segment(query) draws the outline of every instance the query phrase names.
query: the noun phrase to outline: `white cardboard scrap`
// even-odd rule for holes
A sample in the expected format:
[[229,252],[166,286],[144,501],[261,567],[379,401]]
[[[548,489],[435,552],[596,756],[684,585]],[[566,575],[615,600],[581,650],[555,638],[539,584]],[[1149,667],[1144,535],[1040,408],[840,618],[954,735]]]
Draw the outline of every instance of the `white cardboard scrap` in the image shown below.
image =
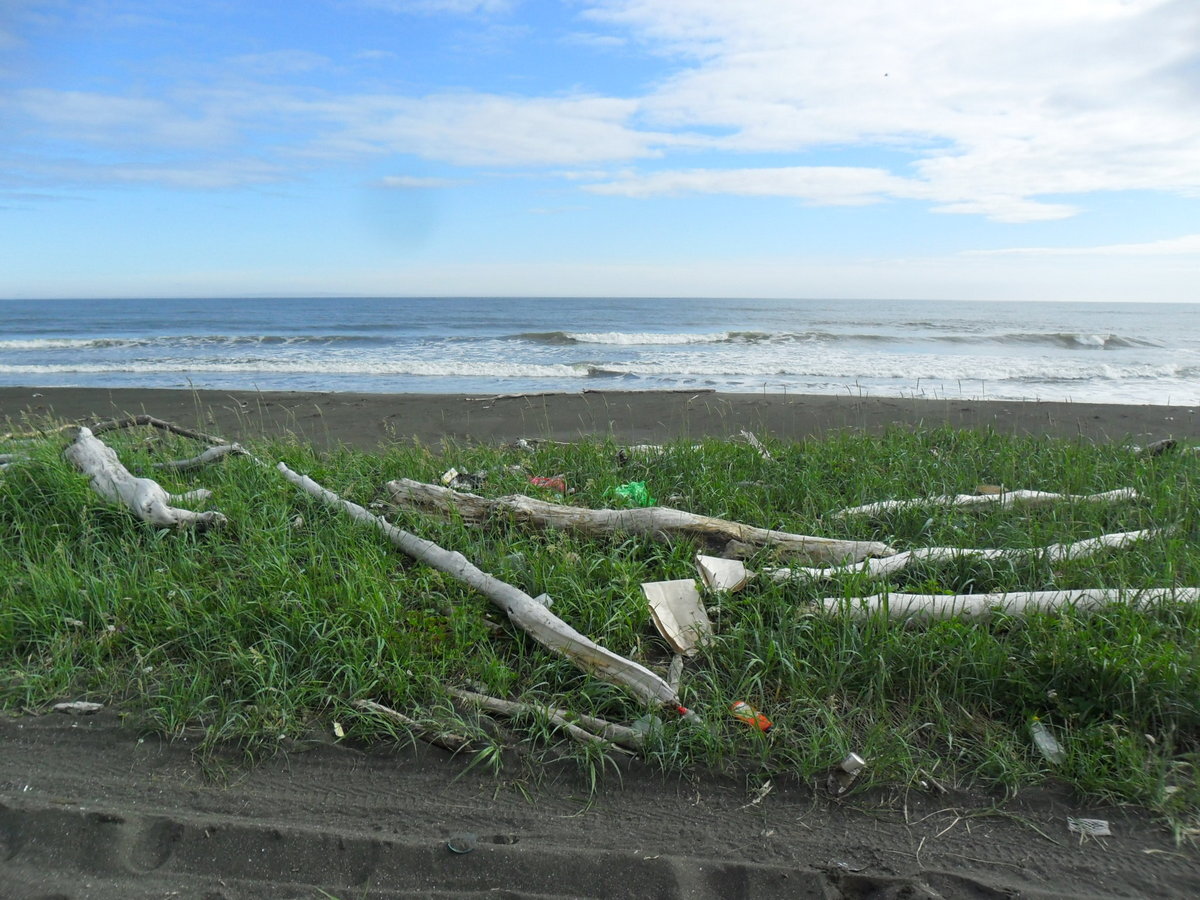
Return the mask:
[[701,641],[712,634],[712,626],[700,599],[698,588],[694,579],[642,583],[642,589],[647,599],[655,625],[659,632],[676,651],[685,656],[693,655]]

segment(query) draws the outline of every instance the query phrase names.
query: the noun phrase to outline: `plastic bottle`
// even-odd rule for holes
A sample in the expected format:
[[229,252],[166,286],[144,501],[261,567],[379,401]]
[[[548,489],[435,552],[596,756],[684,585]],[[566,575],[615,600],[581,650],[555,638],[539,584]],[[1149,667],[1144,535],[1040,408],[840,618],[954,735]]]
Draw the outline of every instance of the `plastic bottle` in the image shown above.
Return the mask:
[[771,730],[773,723],[763,714],[748,703],[739,700],[731,704],[730,711],[734,718],[765,733]]
[[1066,759],[1065,752],[1052,733],[1035,717],[1030,722],[1029,728],[1035,745],[1047,761],[1054,765],[1061,765]]

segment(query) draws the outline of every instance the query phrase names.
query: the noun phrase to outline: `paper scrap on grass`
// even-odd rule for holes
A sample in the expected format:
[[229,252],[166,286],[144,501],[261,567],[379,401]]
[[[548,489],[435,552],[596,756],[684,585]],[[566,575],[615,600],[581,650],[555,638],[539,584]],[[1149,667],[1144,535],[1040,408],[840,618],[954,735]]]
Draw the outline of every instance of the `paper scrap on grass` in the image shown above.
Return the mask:
[[1095,837],[1112,835],[1108,820],[1068,817],[1067,820],[1069,832]]
[[653,620],[658,631],[676,651],[685,656],[693,656],[700,642],[712,634],[711,623],[701,602],[695,579],[680,580],[645,583],[641,585],[650,607]]
[[753,575],[740,560],[734,560],[696,554],[697,568],[702,580],[707,588],[713,591],[723,591],[734,592],[740,590]]

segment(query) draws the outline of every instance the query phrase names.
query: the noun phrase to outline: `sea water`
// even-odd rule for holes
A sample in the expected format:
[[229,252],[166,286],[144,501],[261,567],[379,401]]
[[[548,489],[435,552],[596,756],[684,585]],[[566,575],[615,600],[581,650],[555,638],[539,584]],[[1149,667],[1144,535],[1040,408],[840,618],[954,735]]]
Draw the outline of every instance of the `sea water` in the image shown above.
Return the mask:
[[1059,400],[1190,405],[1200,403],[1200,304],[1123,304],[709,299],[297,298],[293,299],[53,300],[0,300],[0,385],[451,393],[512,393],[553,391],[674,389],[976,399]]

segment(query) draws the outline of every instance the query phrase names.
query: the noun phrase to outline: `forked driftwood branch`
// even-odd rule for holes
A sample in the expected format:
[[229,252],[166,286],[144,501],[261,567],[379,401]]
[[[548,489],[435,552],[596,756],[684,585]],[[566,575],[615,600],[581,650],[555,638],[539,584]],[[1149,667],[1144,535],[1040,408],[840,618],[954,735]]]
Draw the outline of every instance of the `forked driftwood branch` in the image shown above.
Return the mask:
[[447,686],[446,691],[458,699],[495,713],[510,717],[525,715],[541,715],[554,724],[563,728],[573,739],[587,743],[612,743],[635,749],[643,745],[645,735],[629,727],[610,723],[605,720],[580,714],[574,714],[566,710],[544,705],[515,702]]
[[761,528],[666,507],[598,510],[552,503],[518,494],[493,499],[407,479],[389,481],[386,486],[394,503],[401,506],[459,515],[467,522],[482,522],[493,516],[509,516],[521,522],[539,527],[579,531],[593,536],[618,534],[685,535],[702,539],[737,554],[742,544],[753,548],[774,547],[784,555],[818,563],[856,562],[868,557],[893,555],[894,550],[881,542],[844,540],[802,535]]
[[872,515],[902,509],[936,506],[971,506],[995,504],[1003,507],[1017,504],[1030,505],[1044,505],[1057,502],[1107,502],[1137,498],[1137,492],[1130,487],[1106,492],[1084,495],[1075,495],[1029,490],[1002,491],[997,493],[946,495],[921,498],[882,501],[839,510],[829,514],[830,519],[859,515]]
[[199,513],[171,505],[178,500],[188,501],[207,498],[211,492],[199,490],[173,496],[153,480],[132,475],[123,465],[114,451],[95,436],[89,428],[81,427],[75,439],[63,452],[64,457],[89,478],[92,488],[104,498],[123,505],[144,521],[160,527],[194,526],[200,528],[216,527],[225,524],[226,519],[220,512],[214,511]]
[[1156,535],[1167,533],[1174,529],[1147,529],[1108,534],[1071,543],[1054,544],[1039,548],[1023,549],[985,549],[942,547],[919,548],[885,557],[866,560],[859,563],[824,568],[796,567],[768,569],[763,571],[763,575],[777,582],[800,578],[823,580],[851,574],[861,574],[871,578],[880,578],[902,570],[911,564],[919,562],[951,562],[959,559],[1010,560],[1039,557],[1050,563],[1058,563],[1094,554],[1106,548],[1122,548]]
[[827,613],[845,613],[858,618],[864,618],[882,611],[891,619],[923,618],[938,619],[955,617],[968,618],[984,618],[997,611],[1019,615],[1031,610],[1048,611],[1068,606],[1080,609],[1094,610],[1110,604],[1123,603],[1140,606],[1166,601],[1194,603],[1200,601],[1200,588],[1191,587],[1138,589],[1112,589],[1106,588],[950,595],[926,594],[884,593],[853,598],[830,597],[816,602]]
[[346,513],[355,520],[374,526],[404,553],[463,582],[481,593],[505,612],[513,623],[547,648],[564,656],[585,671],[624,687],[648,703],[670,705],[685,715],[691,715],[680,706],[677,692],[661,678],[641,665],[599,646],[554,615],[544,605],[517,588],[487,574],[471,563],[460,553],[447,550],[432,542],[418,537],[392,525],[382,518],[326,489],[308,477],[298,474],[281,462],[276,466],[286,479],[305,492]]

